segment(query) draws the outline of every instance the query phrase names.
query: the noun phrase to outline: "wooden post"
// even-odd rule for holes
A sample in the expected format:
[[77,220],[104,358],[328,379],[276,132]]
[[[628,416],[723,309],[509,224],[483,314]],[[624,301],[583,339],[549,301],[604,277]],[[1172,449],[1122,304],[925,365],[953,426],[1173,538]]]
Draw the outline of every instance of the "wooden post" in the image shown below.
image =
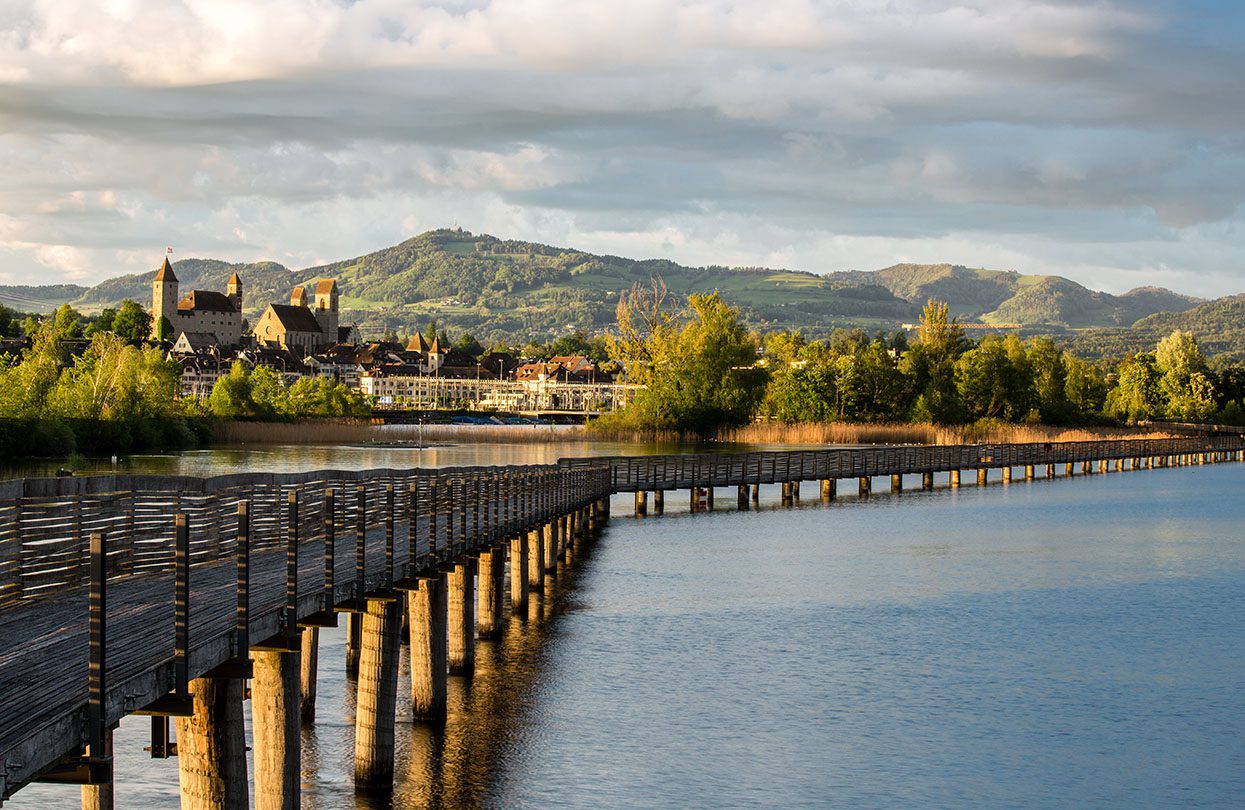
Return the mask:
[[528,559],[528,551],[526,539],[520,535],[511,539],[509,556],[510,570],[510,591],[512,611],[512,615],[525,615],[528,601],[528,579],[527,575]]
[[544,583],[544,547],[541,529],[537,528],[529,530],[526,534],[528,546],[528,582],[530,591],[542,590]]
[[543,526],[541,530],[543,537],[543,545],[542,554],[544,571],[549,572],[556,571],[557,563],[557,521],[549,521]]
[[978,486],[985,486],[988,482],[988,468],[977,468],[977,482]]
[[780,502],[782,506],[789,506],[793,505],[793,496],[790,482],[782,482],[780,486]]
[[1065,476],[1069,477],[1074,476],[1075,472],[1075,462],[1068,462],[1065,466]]
[[858,497],[868,497],[871,493],[871,476],[860,476],[858,484]]
[[1055,477],[1056,473],[1056,469],[1054,464],[1047,464],[1045,467],[1045,477],[1049,479]]
[[835,500],[837,492],[837,480],[832,478],[821,480],[820,489],[820,497],[823,502],[829,502]]
[[[111,780],[98,784],[86,784],[81,787],[80,796],[82,810],[114,810],[114,784]],[[88,757],[93,758],[103,758],[109,760],[113,758],[113,731],[109,729],[105,731],[102,745],[99,751],[88,750]],[[153,718],[165,722],[168,718]]]
[[932,471],[922,472],[922,489],[927,491],[934,489],[934,474]]
[[1035,470],[1034,465],[1029,464],[1024,467],[1025,480],[1030,481],[1035,480]]
[[949,472],[949,484],[951,488],[958,488],[960,485],[960,470],[954,469]]
[[193,680],[190,685],[194,711],[191,717],[176,718],[177,753],[181,799],[181,807],[187,810],[248,810],[249,794],[243,714],[243,681],[238,679],[205,677]]
[[647,492],[644,490],[637,490],[635,494],[635,514],[638,516],[642,516],[647,514]]
[[[706,498],[705,503],[706,508],[709,512],[714,510],[714,486],[711,484],[705,487]],[[796,497],[798,498],[798,483]]]
[[664,490],[655,490],[653,493],[653,512],[658,515],[664,514]]
[[1001,470],[1002,483],[1008,484],[1011,483],[1012,477],[1012,468],[1009,466],[1004,466]]
[[412,718],[443,723],[446,717],[447,639],[447,592],[445,575],[440,574],[419,579],[417,589],[408,593],[410,662],[411,668]]
[[307,627],[302,630],[300,672],[300,715],[304,722],[314,721],[317,689],[319,627]]
[[892,474],[890,477],[891,480],[890,487],[892,493],[901,493],[903,490],[903,482],[901,474]]
[[346,648],[346,672],[349,677],[357,677],[359,670],[362,633],[362,614],[357,612],[348,613]]
[[357,792],[386,791],[392,788],[394,768],[394,738],[400,626],[399,603],[391,598],[367,599],[366,612],[363,616],[363,637],[356,705],[355,756],[355,784]]
[[297,810],[300,806],[300,743],[301,735],[299,685],[300,662],[299,653],[253,650],[251,655],[253,663],[253,678],[251,682],[253,751],[255,782],[255,810]]
[[[479,558],[478,573],[477,631],[480,638],[496,638],[501,635],[502,625],[502,607],[504,596],[504,566],[505,552],[503,547],[494,547],[482,552]],[[552,555],[555,560],[556,565],[556,555]]]
[[738,486],[737,497],[737,509],[744,511],[748,510],[749,488],[749,484],[741,484]]
[[474,668],[475,616],[474,597],[474,559],[466,558],[456,564],[448,575],[448,665],[450,673],[470,675]]

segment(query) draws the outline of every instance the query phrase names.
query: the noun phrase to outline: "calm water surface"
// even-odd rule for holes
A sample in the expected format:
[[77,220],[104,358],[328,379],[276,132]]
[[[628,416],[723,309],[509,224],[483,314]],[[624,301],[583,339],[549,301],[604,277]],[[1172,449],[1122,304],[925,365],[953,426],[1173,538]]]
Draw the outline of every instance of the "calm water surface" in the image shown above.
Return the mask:
[[[1245,466],[1228,464],[889,495],[778,509],[776,488],[764,490],[760,512],[686,515],[686,493],[670,493],[665,517],[629,518],[629,499],[615,499],[614,518],[595,544],[499,643],[480,642],[475,681],[451,678],[451,717],[443,733],[399,721],[398,787],[392,801],[357,800],[352,791],[353,707],[343,672],[343,632],[331,629],[322,636],[319,712],[304,738],[304,807],[313,808],[460,806],[521,807],[726,807],[766,805],[856,807],[1245,807],[1245,550],[1241,531]],[[176,762],[143,759],[146,720],[123,722],[118,738],[118,807],[175,807],[177,802]],[[76,789],[37,785],[17,795],[13,808],[72,807]],[[735,500],[719,489],[719,506]]]

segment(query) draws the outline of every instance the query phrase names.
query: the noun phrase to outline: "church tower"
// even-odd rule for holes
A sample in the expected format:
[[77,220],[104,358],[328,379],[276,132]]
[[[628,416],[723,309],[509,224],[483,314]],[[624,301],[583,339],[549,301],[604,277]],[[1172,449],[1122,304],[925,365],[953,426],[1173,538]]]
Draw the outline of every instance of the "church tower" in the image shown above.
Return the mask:
[[242,305],[243,287],[240,278],[235,271],[230,278],[227,285],[227,296],[240,313],[242,309]]
[[322,279],[317,282],[315,290],[314,314],[324,336],[326,342],[337,343],[338,337],[339,313],[339,294],[335,279]]
[[[176,334],[177,321],[178,280],[166,256],[162,265],[157,272],[152,283],[152,338],[157,340],[160,336],[161,321],[166,318]],[[166,336],[170,339],[176,338],[175,334]]]

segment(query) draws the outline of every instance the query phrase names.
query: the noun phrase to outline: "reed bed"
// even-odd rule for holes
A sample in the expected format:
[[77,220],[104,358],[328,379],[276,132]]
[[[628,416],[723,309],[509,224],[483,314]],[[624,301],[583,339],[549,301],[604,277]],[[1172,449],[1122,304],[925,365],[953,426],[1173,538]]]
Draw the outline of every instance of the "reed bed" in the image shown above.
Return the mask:
[[[672,431],[599,430],[573,425],[376,425],[364,420],[316,420],[303,422],[224,422],[217,429],[216,441],[221,444],[285,444],[486,443],[615,442],[645,444],[692,444],[698,439]],[[744,427],[720,431],[713,440],[718,443],[758,445],[841,445],[1014,443],[1080,441],[1116,438],[1163,438],[1174,435],[1160,430],[1107,427],[1079,428],[1003,424],[947,426],[924,423],[836,423],[790,424],[759,422]]]
[[731,443],[816,445],[835,444],[941,444],[1020,443],[1081,441],[1119,438],[1163,438],[1172,435],[1159,431],[1109,427],[1069,428],[1051,426],[1002,424],[947,426],[928,423],[881,423],[875,424],[845,423],[784,424],[772,423],[754,423],[744,427],[719,432],[717,440]]

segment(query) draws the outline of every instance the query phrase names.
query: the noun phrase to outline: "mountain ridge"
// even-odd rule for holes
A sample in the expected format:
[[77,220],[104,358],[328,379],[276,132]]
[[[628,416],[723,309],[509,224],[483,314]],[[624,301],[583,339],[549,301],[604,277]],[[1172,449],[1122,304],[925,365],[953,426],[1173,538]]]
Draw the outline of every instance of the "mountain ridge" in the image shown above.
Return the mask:
[[[296,270],[272,261],[234,263],[211,259],[182,259],[172,264],[184,288],[222,289],[234,271],[243,279],[246,315],[253,320],[266,303],[288,301],[291,287],[328,276],[339,279],[344,320],[357,320],[366,332],[421,330],[430,317],[458,331],[472,331],[479,338],[541,339],[575,329],[598,332],[612,325],[619,292],[661,275],[677,300],[693,292],[720,291],[727,300],[740,307],[746,322],[761,330],[796,328],[817,336],[840,326],[887,329],[915,320],[927,297],[948,301],[954,315],[966,320],[1053,328],[1122,327],[1161,312],[1183,312],[1204,302],[1158,287],[1140,287],[1120,295],[1091,290],[1067,278],[948,264],[899,263],[876,271],[813,272],[753,267],[685,266],[666,259],[633,259],[449,229],[424,232],[392,246],[351,258]],[[116,305],[126,297],[148,303],[152,272],[113,277],[85,291],[70,303],[87,309]]]

